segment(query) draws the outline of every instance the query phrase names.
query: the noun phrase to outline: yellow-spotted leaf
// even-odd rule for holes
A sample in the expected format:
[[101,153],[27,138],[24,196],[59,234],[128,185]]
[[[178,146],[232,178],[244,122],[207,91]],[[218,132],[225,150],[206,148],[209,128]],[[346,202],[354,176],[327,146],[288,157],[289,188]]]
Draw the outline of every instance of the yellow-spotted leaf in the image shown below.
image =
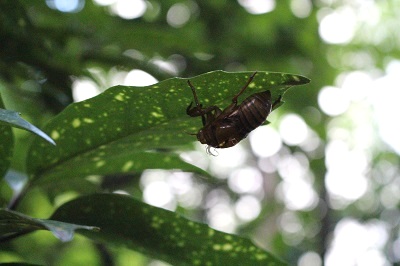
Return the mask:
[[[35,140],[28,154],[28,171],[34,182],[46,181],[51,182],[58,178],[62,179],[85,176],[91,174],[103,174],[139,172],[149,168],[180,169],[187,171],[202,171],[197,168],[180,160],[175,150],[186,147],[195,140],[195,136],[188,133],[196,133],[201,126],[201,119],[190,117],[186,114],[186,108],[193,100],[193,96],[185,78],[172,78],[150,86],[140,87],[116,86],[93,98],[80,102],[72,104],[50,122],[44,129],[57,143],[57,147],[51,147],[41,140]],[[232,98],[247,81],[252,72],[229,73],[221,71],[215,71],[191,78],[191,82],[197,89],[199,99],[205,105],[216,105],[224,107],[230,103]],[[277,100],[290,86],[306,84],[310,81],[306,78],[301,76],[282,73],[258,72],[253,81],[239,100],[243,99],[253,93],[267,90],[271,91],[273,101]]]
[[70,223],[91,224],[101,228],[99,232],[81,231],[81,233],[92,239],[106,244],[121,245],[138,251],[151,257],[165,261],[174,265],[272,265],[277,266],[285,264],[266,251],[258,247],[249,240],[235,235],[220,232],[210,228],[206,225],[188,220],[175,213],[148,205],[125,195],[113,194],[94,194],[73,200],[60,207],[53,215],[51,219]]

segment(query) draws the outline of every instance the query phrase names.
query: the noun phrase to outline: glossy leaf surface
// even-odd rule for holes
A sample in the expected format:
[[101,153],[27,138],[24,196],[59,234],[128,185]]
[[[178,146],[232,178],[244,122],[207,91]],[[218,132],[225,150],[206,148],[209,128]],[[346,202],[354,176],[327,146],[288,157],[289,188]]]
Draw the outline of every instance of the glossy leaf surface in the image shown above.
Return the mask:
[[92,224],[101,228],[99,232],[81,232],[92,239],[106,243],[111,243],[125,246],[142,252],[152,257],[164,260],[174,265],[286,265],[267,252],[257,247],[249,240],[233,235],[220,232],[212,229],[205,225],[188,220],[175,213],[150,206],[128,196],[116,194],[96,194],[82,197],[67,203],[59,208],[53,215],[52,219],[73,223]]
[[[35,181],[51,181],[58,177],[63,179],[73,177],[85,176],[91,174],[104,174],[137,172],[151,168],[178,169],[201,172],[198,168],[184,162],[174,153],[169,153],[168,150],[186,146],[197,139],[188,133],[196,133],[201,126],[201,119],[195,119],[186,115],[186,109],[193,97],[186,78],[172,78],[150,86],[140,87],[116,86],[95,97],[88,100],[72,104],[48,124],[45,129],[57,143],[57,148],[49,147],[42,141],[36,139],[30,150],[28,157],[28,171]],[[219,71],[214,71],[189,79],[196,88],[200,101],[205,105],[217,105],[223,107],[227,106],[232,98],[246,82],[252,72],[230,73]],[[273,102],[277,99],[291,86],[304,84],[310,81],[306,78],[301,76],[281,73],[259,72],[239,101],[256,92],[271,90]]]

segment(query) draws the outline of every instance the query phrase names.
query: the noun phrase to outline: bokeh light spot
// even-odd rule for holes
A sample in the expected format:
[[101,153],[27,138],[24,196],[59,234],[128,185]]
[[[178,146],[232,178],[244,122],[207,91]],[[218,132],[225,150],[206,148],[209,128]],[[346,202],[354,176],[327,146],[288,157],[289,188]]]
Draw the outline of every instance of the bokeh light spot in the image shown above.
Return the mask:
[[269,126],[261,126],[253,131],[249,136],[251,147],[253,151],[257,156],[262,157],[268,157],[273,155],[277,153],[281,149],[282,145],[282,141],[280,136],[277,131],[273,128]]
[[229,204],[224,202],[221,202],[215,205],[208,211],[207,216],[209,223],[209,225],[215,229],[220,230],[226,232],[232,232],[235,230],[236,226],[236,222],[233,210]]
[[328,142],[325,153],[326,155],[326,163],[328,170],[325,176],[325,182],[328,192],[336,196],[338,196],[348,200],[355,200],[361,197],[366,191],[368,187],[368,182],[364,173],[368,164],[364,153],[356,150],[350,150],[345,142],[338,140]]
[[247,12],[251,13],[252,14],[262,14],[270,12],[274,10],[276,5],[275,0],[238,0],[239,4],[245,8]]
[[343,44],[347,43],[351,41],[355,33],[356,25],[356,16],[353,10],[349,7],[345,7],[331,12],[323,17],[320,23],[319,28],[319,33],[321,37],[325,42],[335,44]]
[[93,81],[89,79],[78,79],[73,82],[72,87],[72,93],[74,101],[75,102],[77,102],[85,100],[93,97],[100,93],[100,91],[96,83]]
[[127,19],[133,19],[141,17],[145,12],[147,8],[147,3],[143,0],[118,0],[112,4],[111,7],[111,11],[116,14],[122,18]]
[[234,191],[238,193],[251,193],[256,191],[260,189],[262,184],[262,176],[258,169],[249,167],[245,168],[242,168],[235,171],[229,176],[228,183],[230,188]]
[[399,82],[400,60],[391,60],[386,68],[386,75],[378,79],[374,83],[374,93],[369,97],[374,109],[375,120],[378,125],[379,133],[382,139],[386,143],[400,155],[400,125],[396,120],[397,116],[400,112],[400,106],[398,102],[400,98],[400,91],[397,85]]
[[134,70],[129,71],[124,80],[124,85],[133,86],[147,86],[152,85],[158,82],[153,76],[148,73],[138,69],[134,69]]
[[336,116],[341,114],[345,112],[348,108],[350,104],[350,102],[347,96],[343,90],[339,88],[331,86],[324,86],[320,91],[318,95],[318,102],[321,109],[324,113],[330,116]]
[[[344,265],[389,265],[381,251],[388,238],[387,229],[385,223],[372,221],[365,224],[362,224],[353,219],[345,218],[340,221],[336,226],[332,243],[327,253],[325,265],[329,266]],[[368,263],[364,260],[368,256]],[[364,261],[364,263],[356,263],[359,262]]]
[[289,145],[298,145],[302,143],[306,140],[308,133],[308,127],[303,118],[298,115],[294,114],[289,114],[284,116],[281,120],[280,124],[279,129],[280,134],[284,142]]
[[277,193],[279,198],[284,202],[286,207],[290,210],[309,210],[313,209],[316,205],[318,201],[317,200],[317,196],[315,192],[310,184],[302,180],[293,180],[289,182],[284,180],[278,187]]
[[290,6],[293,14],[297,17],[301,18],[305,18],[309,16],[312,10],[312,4],[310,0],[291,0]]
[[156,181],[151,183],[145,187],[143,193],[143,197],[144,201],[154,206],[161,207],[166,207],[173,200],[173,196],[170,188],[166,182],[160,181]]
[[322,260],[320,256],[315,252],[310,251],[305,253],[299,258],[298,262],[298,266],[321,266],[322,264]]
[[243,196],[236,202],[235,207],[235,212],[238,217],[242,220],[245,221],[249,221],[253,220],[258,216],[261,211],[261,204],[259,200],[255,197],[250,195],[245,195],[247,196]]
[[191,12],[189,8],[186,4],[182,3],[177,3],[170,7],[170,8],[167,13],[167,20],[168,24],[176,28],[182,27],[183,26],[189,21],[191,14]]
[[116,2],[118,0],[93,0],[94,2],[95,3],[102,6],[107,6],[112,4]]
[[82,10],[85,4],[85,1],[83,0],[46,0],[46,3],[50,8],[55,9],[61,12],[70,13],[78,12]]

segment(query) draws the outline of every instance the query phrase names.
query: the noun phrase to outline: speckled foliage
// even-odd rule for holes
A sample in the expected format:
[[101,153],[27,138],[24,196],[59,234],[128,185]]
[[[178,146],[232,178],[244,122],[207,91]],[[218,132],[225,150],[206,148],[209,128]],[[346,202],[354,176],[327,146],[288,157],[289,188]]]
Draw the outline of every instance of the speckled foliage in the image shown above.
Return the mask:
[[[41,140],[35,140],[28,154],[28,171],[34,182],[46,181],[51,182],[58,178],[84,177],[90,174],[101,174],[139,172],[145,169],[157,168],[166,169],[176,168],[191,171],[201,171],[195,167],[182,162],[175,153],[169,153],[164,151],[184,147],[196,139],[188,133],[196,133],[201,126],[201,119],[194,119],[186,115],[186,109],[189,103],[193,100],[191,91],[187,84],[187,79],[179,78],[172,78],[147,87],[137,87],[119,86],[113,87],[94,98],[71,105],[49,123],[44,129],[57,143],[56,148]],[[217,105],[223,108],[231,103],[232,96],[236,94],[252,72],[230,73],[219,71],[213,71],[190,79],[195,86],[199,97],[204,105]],[[258,72],[253,81],[243,95],[239,98],[239,102],[253,93],[270,90],[272,95],[272,101],[277,100],[290,86],[306,84],[310,81],[306,78],[301,76],[282,73]],[[163,149],[162,153],[156,152],[157,149]]]
[[[178,169],[208,175],[204,171],[180,159],[178,150],[190,148],[195,138],[191,133],[196,132],[202,126],[201,119],[188,116],[185,110],[193,99],[192,92],[185,78],[172,78],[147,87],[116,86],[91,99],[72,104],[46,125],[44,131],[58,143],[55,147],[37,137],[30,148],[27,158],[27,168],[30,178],[29,187],[47,185],[63,190],[90,175],[107,175],[124,173],[133,174],[148,169]],[[62,205],[50,219],[68,223],[99,227],[100,232],[82,231],[87,237],[109,244],[121,244],[159,259],[178,265],[282,265],[280,261],[248,240],[237,236],[216,231],[203,224],[186,219],[178,214],[154,207],[128,196],[113,194],[92,194],[83,196]],[[223,108],[232,103],[232,98],[254,72],[230,73],[219,71],[214,71],[190,79],[195,86],[199,98],[204,106],[216,105]],[[239,103],[253,93],[271,90],[271,101],[276,102],[275,109],[283,103],[281,96],[292,86],[308,83],[308,79],[301,76],[282,73],[258,72],[254,79],[239,99]],[[91,192],[82,190],[87,194]]]
[[81,231],[86,235],[96,240],[106,243],[113,243],[138,250],[153,257],[164,260],[175,265],[265,265],[276,266],[285,264],[268,253],[254,245],[250,240],[214,230],[203,224],[190,221],[172,212],[146,205],[126,195],[108,194],[98,194],[96,195],[86,196],[70,202],[61,207],[52,217],[52,219],[61,220],[73,223],[91,224],[101,228],[100,232]]

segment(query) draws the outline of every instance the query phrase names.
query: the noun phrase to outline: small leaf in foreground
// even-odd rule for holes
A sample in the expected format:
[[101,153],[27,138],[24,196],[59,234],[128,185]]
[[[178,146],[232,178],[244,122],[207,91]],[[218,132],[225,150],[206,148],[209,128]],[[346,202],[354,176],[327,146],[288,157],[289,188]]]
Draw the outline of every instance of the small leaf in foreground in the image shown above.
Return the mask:
[[141,252],[155,258],[163,260],[174,265],[223,265],[259,265],[286,265],[269,253],[254,245],[250,240],[211,229],[206,225],[188,220],[173,212],[151,206],[128,196],[116,194],[95,194],[76,199],[61,206],[50,219],[74,223],[92,224],[101,228],[100,232],[81,231],[83,234],[94,240],[112,244],[119,244]]
[[91,226],[86,226],[55,221],[42,219],[33,218],[17,212],[3,209],[0,209],[0,241],[17,236],[21,235],[37,230],[48,230],[52,232],[57,238],[64,242],[72,240],[75,230],[82,229],[94,231],[98,231],[99,228]]
[[46,134],[42,131],[33,125],[22,118],[21,118],[19,113],[14,111],[2,109],[0,109],[0,124],[3,124],[23,129],[33,133],[41,137],[50,143],[54,145],[56,145],[56,144],[53,139],[52,139]]

